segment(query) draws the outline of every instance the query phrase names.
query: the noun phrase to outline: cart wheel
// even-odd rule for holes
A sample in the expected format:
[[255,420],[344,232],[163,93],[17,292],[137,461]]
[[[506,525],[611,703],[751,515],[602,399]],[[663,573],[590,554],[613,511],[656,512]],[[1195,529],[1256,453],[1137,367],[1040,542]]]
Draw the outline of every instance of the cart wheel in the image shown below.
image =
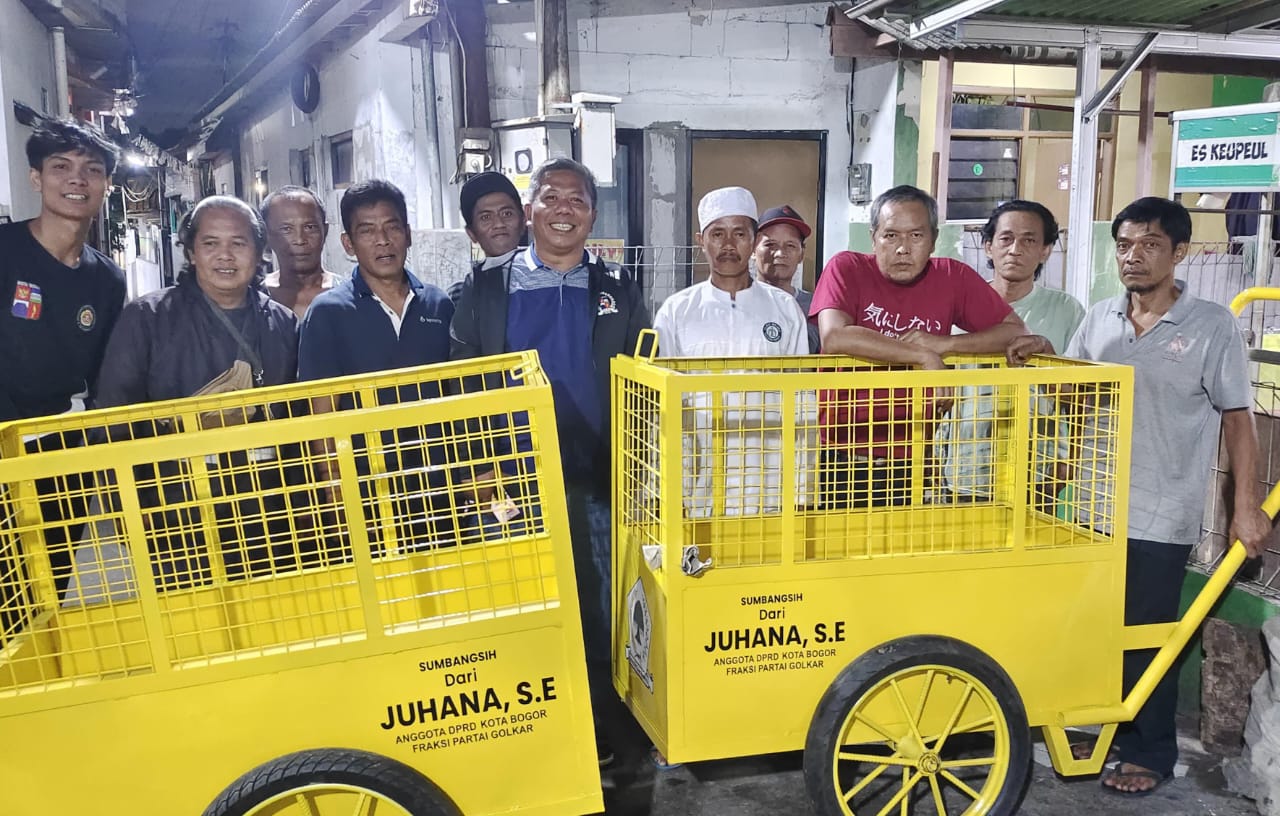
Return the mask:
[[943,637],[921,636],[891,641],[861,656],[841,672],[820,701],[806,740],[804,766],[806,786],[819,816],[885,816],[917,812],[946,816],[990,814],[1006,816],[1017,811],[1029,778],[1031,755],[1030,735],[1023,703],[1008,676],[993,660],[971,646]]
[[461,816],[460,812],[442,791],[423,775],[403,763],[369,752],[345,749],[316,749],[285,755],[249,771],[224,790],[204,812],[203,816],[385,816]]

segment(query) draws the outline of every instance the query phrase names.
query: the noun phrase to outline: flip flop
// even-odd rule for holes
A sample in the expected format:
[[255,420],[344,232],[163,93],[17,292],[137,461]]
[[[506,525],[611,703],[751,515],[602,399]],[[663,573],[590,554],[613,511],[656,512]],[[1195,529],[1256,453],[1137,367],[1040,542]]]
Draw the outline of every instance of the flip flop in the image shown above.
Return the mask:
[[660,771],[670,770],[682,767],[683,763],[669,763],[656,746],[651,746],[649,753],[649,757],[653,765]]
[[[1150,795],[1164,784],[1173,778],[1173,774],[1163,774],[1143,768],[1129,771],[1122,771],[1118,766],[1107,773],[1103,775],[1100,784],[1107,793],[1120,796],[1139,798]],[[1112,785],[1107,784],[1108,779],[1115,779],[1119,777],[1125,777],[1151,779],[1154,783],[1149,789],[1134,791],[1122,790]]]

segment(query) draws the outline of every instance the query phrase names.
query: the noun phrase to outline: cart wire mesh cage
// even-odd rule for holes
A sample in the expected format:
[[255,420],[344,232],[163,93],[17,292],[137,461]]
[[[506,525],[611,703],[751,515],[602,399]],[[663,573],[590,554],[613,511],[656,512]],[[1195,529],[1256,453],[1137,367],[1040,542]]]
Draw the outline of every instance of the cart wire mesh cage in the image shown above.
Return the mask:
[[566,533],[558,448],[550,388],[533,352],[414,369],[24,421],[0,427],[0,699],[133,676],[180,671],[555,607],[559,601],[552,541]]
[[663,555],[664,563],[680,563],[694,546],[699,560],[716,568],[1106,545],[1124,534],[1132,381],[1128,368],[1040,356],[1024,368],[1011,368],[995,357],[954,357],[949,371],[920,371],[834,356],[727,359],[617,358],[614,364],[615,513],[620,546],[686,547]]

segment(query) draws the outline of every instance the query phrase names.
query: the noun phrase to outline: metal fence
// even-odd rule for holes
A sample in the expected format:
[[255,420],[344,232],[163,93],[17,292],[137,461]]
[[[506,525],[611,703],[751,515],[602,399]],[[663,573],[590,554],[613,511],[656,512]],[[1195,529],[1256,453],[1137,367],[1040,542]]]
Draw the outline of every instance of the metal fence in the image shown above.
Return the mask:
[[[1066,289],[1066,234],[1063,230],[1049,258],[1044,264],[1039,281],[1044,286],[1055,289]],[[988,266],[980,230],[974,228],[963,231],[960,246],[960,259],[978,271],[989,281],[994,274]]]
[[[1268,246],[1268,262],[1262,276],[1256,275],[1253,245],[1196,243],[1179,270],[1192,294],[1227,306],[1238,292],[1250,286],[1280,284],[1280,242]],[[1254,406],[1259,438],[1259,478],[1261,490],[1268,491],[1280,480],[1280,367],[1256,360],[1257,354],[1251,354],[1251,375],[1254,385]],[[1225,452],[1221,451],[1214,465],[1200,540],[1192,552],[1191,562],[1193,569],[1208,572],[1221,560],[1227,549],[1231,510],[1231,482]],[[1259,301],[1246,308],[1238,318],[1251,351],[1280,351],[1280,301]],[[1238,584],[1265,597],[1280,598],[1280,543],[1273,535],[1262,558],[1246,564]]]
[[666,298],[707,275],[707,265],[699,246],[636,246],[624,248],[627,268],[631,271],[641,288],[646,305],[652,316]]

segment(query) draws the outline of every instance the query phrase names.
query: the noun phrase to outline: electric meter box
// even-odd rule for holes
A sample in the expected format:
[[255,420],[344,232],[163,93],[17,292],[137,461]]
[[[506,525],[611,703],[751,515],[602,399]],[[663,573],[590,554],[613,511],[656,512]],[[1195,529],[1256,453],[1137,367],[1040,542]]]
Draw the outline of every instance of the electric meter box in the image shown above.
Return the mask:
[[573,94],[571,98],[575,111],[574,139],[578,160],[592,170],[598,185],[608,187],[616,185],[614,162],[616,153],[616,140],[614,107],[621,101],[619,97],[582,92]]
[[499,155],[499,171],[508,176],[522,195],[528,188],[533,170],[549,158],[564,156],[573,158],[574,153],[573,114],[566,113],[497,122],[492,126],[497,136]]

